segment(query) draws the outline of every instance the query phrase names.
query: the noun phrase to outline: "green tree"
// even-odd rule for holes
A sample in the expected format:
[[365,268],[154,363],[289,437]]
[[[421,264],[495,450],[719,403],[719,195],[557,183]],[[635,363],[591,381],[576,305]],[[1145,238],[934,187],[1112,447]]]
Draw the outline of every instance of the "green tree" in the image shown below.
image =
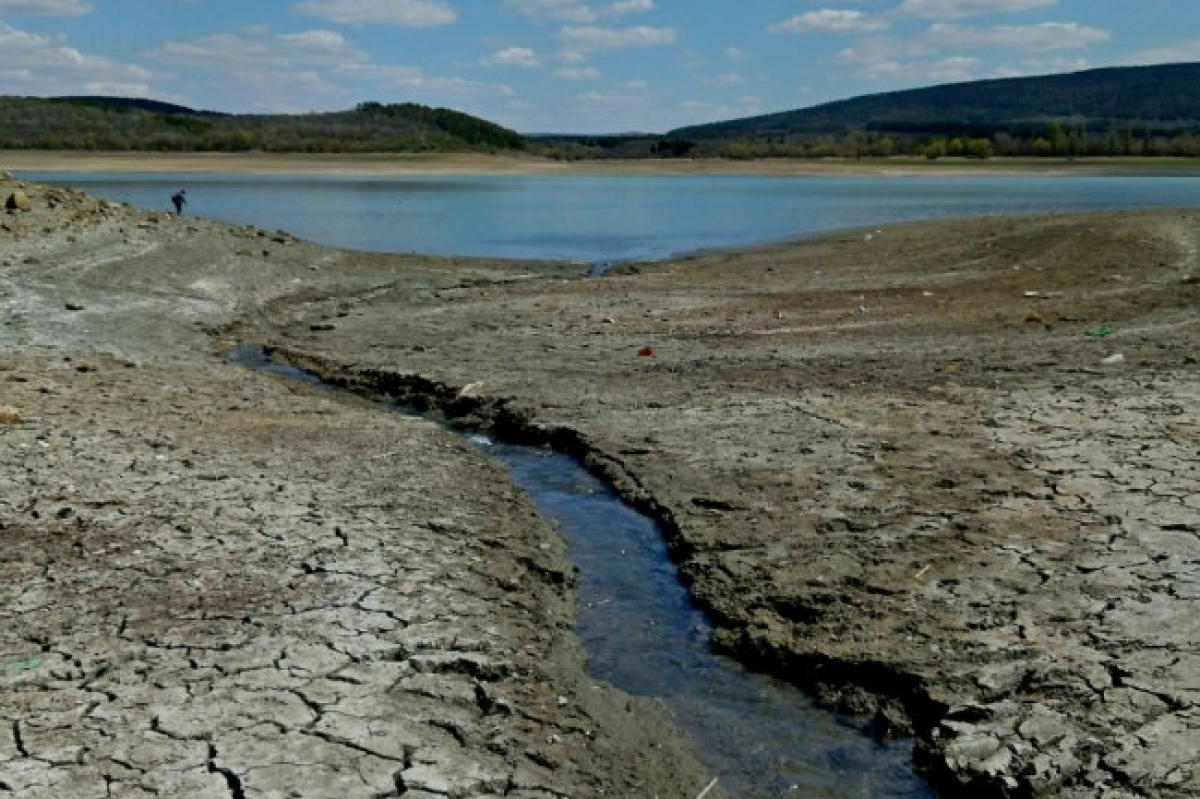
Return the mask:
[[1046,137],[1049,142],[1051,155],[1060,156],[1068,154],[1069,145],[1068,138],[1062,124],[1054,123],[1049,126]]

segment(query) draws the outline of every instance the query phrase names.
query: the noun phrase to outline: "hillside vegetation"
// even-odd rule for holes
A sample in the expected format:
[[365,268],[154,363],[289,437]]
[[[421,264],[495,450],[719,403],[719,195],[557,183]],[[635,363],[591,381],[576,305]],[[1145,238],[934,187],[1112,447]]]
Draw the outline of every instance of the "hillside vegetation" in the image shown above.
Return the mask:
[[88,97],[46,98],[0,97],[0,149],[191,151],[350,152],[399,152],[497,150],[523,149],[526,141],[520,134],[490,122],[460,112],[408,103],[392,105],[365,102],[350,111],[296,115],[236,115],[204,112],[157,101],[126,98]]
[[677,129],[662,137],[613,137],[542,142],[567,155],[723,156],[732,158],[914,155],[932,158],[951,156],[985,158],[991,156],[1200,156],[1200,63],[1114,68],[1038,77],[986,80],[864,96],[804,109]]
[[454,110],[416,105],[366,102],[349,111],[295,115],[235,115],[201,111],[148,99],[97,97],[29,98],[0,96],[0,149],[360,153],[524,150],[558,159],[631,158],[889,157],[894,156],[987,158],[993,156],[1200,157],[1200,62],[1140,67],[1109,68],[1037,77],[984,80],[863,96],[797,110],[677,129],[664,135],[628,134],[617,136],[524,136],[498,125]]

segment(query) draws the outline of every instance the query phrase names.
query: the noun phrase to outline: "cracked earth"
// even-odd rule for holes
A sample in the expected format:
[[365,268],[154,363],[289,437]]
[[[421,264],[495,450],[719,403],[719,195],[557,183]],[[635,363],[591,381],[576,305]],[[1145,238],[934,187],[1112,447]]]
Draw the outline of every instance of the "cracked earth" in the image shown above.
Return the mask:
[[[716,620],[718,646],[808,689],[835,707],[874,716],[881,727],[916,732],[919,762],[943,795],[1128,799],[1200,796],[1200,633],[1195,606],[1200,582],[1200,390],[1196,212],[1158,212],[954,221],[837,234],[750,252],[706,254],[587,281],[463,282],[435,289],[404,285],[341,306],[315,301],[279,304],[258,331],[301,362],[367,390],[440,394],[446,413],[526,431],[569,430],[594,467],[663,521],[693,592]],[[493,403],[472,407],[456,394],[464,385]]]
[[0,474],[0,794],[22,799],[116,797],[400,797],[424,799],[452,797],[695,796],[706,780],[659,708],[586,680],[571,627],[573,575],[561,539],[494,465],[457,437],[433,424],[250,372],[213,353],[206,326],[226,322],[272,293],[308,286],[320,253],[284,236],[132,212],[71,193],[25,185],[35,210],[4,216],[0,257]]

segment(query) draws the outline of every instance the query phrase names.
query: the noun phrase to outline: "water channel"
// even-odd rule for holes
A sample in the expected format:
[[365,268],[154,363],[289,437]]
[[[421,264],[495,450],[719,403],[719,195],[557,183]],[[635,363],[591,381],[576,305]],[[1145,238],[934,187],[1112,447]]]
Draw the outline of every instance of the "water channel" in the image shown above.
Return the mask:
[[[806,799],[930,799],[935,795],[911,769],[911,741],[879,743],[861,725],[818,708],[797,689],[772,678],[750,672],[731,659],[715,654],[709,645],[711,625],[693,605],[669,557],[663,536],[656,523],[624,504],[615,493],[571,457],[548,450],[499,442],[480,433],[467,433],[469,440],[507,467],[515,483],[529,495],[543,516],[557,523],[569,544],[572,560],[579,571],[577,632],[587,652],[589,673],[631,694],[660,698],[670,707],[680,727],[692,736],[699,758],[718,778],[726,795],[743,799],[794,797]],[[230,360],[281,377],[322,386],[318,377],[269,358],[259,346],[244,345],[229,353]]]

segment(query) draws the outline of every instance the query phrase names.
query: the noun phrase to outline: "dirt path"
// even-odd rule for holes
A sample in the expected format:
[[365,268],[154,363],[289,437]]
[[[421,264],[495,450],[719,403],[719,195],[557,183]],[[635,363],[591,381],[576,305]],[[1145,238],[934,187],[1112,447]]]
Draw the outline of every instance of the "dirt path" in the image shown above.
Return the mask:
[[1199,487],[1197,212],[1172,212],[954,221],[853,232],[751,252],[710,254],[589,281],[569,266],[377,256],[320,249],[281,234],[129,213],[65,193],[34,190],[34,212],[3,217],[0,296],[5,423],[0,531],[7,543],[0,781],[22,795],[101,795],[99,778],[156,796],[184,777],[215,797],[291,790],[431,796],[695,796],[708,778],[646,740],[671,737],[650,708],[594,698],[565,625],[570,612],[560,542],[486,465],[433,425],[379,417],[355,403],[249,376],[218,358],[233,343],[260,340],[363,390],[407,394],[472,422],[578,449],[625,494],[664,520],[687,578],[720,627],[717,643],[847,709],[876,714],[882,725],[917,730],[921,757],[947,796],[1200,797]]

